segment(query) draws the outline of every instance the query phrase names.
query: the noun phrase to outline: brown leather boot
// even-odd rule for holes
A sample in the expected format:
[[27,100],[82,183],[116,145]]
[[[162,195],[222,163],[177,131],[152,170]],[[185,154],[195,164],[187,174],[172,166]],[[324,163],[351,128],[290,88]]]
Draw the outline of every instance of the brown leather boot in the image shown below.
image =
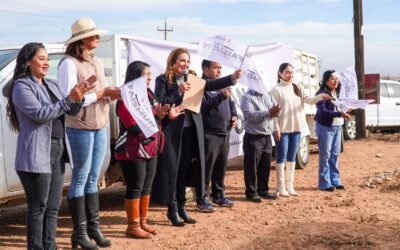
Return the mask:
[[142,196],[140,199],[140,222],[141,228],[145,231],[154,235],[157,235],[158,232],[147,224],[147,215],[149,206],[150,196],[151,195],[145,195],[147,196]]
[[143,230],[140,225],[140,215],[139,211],[140,203],[140,199],[125,199],[125,205],[127,214],[128,222],[128,226],[126,232],[127,237],[137,238],[138,239],[146,239],[151,238],[151,234]]

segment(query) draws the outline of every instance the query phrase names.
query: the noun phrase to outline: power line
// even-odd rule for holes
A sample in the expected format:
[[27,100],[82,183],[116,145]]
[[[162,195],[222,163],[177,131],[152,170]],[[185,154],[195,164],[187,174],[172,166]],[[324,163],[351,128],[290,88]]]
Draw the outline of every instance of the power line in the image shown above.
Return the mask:
[[14,14],[20,15],[31,16],[47,18],[57,19],[64,20],[70,20],[70,18],[68,18],[57,16],[53,16],[40,14],[30,13],[29,12],[13,11],[4,9],[0,9],[0,12],[2,12]]
[[160,29],[158,26],[157,31],[161,31],[164,32],[164,40],[167,40],[167,32],[173,32],[173,27],[170,28],[172,29],[167,29],[167,22],[165,18],[164,21],[164,29]]
[[[39,5],[35,5],[23,4],[23,8],[29,8],[33,10],[39,9],[46,12],[48,11],[55,12],[59,12],[64,13],[67,11],[63,8],[59,8],[54,6],[49,6],[45,4]],[[109,13],[107,12],[99,12],[83,10],[73,10],[73,14],[76,15],[77,13],[81,13],[84,15],[89,15],[87,14],[94,15],[103,15]],[[13,12],[15,8],[16,9],[21,8],[21,5],[19,4],[7,2],[3,2],[0,0],[0,5],[10,6]]]

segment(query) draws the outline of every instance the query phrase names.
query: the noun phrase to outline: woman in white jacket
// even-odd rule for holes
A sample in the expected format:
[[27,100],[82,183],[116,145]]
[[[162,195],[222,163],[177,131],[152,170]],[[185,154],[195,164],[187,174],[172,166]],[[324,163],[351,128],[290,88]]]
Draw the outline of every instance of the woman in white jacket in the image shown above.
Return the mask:
[[[294,184],[295,161],[301,135],[301,131],[304,131],[306,125],[304,109],[304,103],[310,104],[314,104],[324,99],[330,99],[329,95],[323,94],[313,97],[305,96],[303,88],[299,85],[293,83],[293,66],[288,63],[282,63],[279,68],[278,73],[278,84],[272,89],[271,93],[275,102],[282,108],[278,115],[278,116],[274,118],[274,137],[276,144],[277,155],[276,160],[276,169],[278,188],[278,195],[286,197],[290,195],[296,196],[299,195],[295,192],[293,182]],[[286,162],[286,180],[284,171],[285,167],[285,160]],[[285,186],[284,179],[286,183],[286,188]]]

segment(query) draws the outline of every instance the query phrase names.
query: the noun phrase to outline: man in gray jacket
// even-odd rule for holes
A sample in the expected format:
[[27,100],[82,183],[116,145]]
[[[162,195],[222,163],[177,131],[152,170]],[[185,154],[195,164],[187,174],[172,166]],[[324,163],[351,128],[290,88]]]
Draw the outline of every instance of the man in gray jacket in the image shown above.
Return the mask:
[[244,161],[245,195],[248,200],[254,202],[262,202],[262,198],[269,199],[276,199],[276,195],[269,193],[269,189],[268,184],[270,171],[272,148],[271,136],[273,129],[272,117],[276,116],[279,113],[280,109],[279,105],[273,105],[271,97],[268,93],[261,94],[253,90],[248,90],[243,96],[241,100],[241,109],[245,118],[244,123],[245,134],[243,139]]

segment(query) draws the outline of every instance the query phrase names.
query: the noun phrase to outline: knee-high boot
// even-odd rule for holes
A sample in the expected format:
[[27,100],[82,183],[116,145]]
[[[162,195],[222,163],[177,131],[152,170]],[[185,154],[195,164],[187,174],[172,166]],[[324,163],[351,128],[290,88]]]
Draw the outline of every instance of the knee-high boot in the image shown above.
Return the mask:
[[95,193],[91,193],[85,194],[86,207],[87,225],[87,230],[88,236],[96,242],[98,246],[103,247],[107,247],[111,246],[111,241],[105,238],[102,233],[100,229],[99,205],[99,203],[98,192]]
[[127,237],[130,237],[140,239],[146,239],[151,238],[151,234],[145,231],[141,228],[140,221],[140,199],[125,199],[125,204],[128,221],[128,226],[126,232]]
[[294,189],[294,184],[295,166],[296,162],[287,162],[286,171],[286,185],[288,193],[293,196],[298,196]]
[[284,174],[285,174],[284,170],[285,164],[283,163],[276,163],[276,167],[277,185],[277,194],[280,196],[284,197],[288,197],[289,195],[286,190],[284,180],[285,182],[285,179]]
[[145,231],[154,235],[155,235],[158,233],[154,228],[150,227],[147,223],[147,217],[149,205],[150,197],[150,195],[145,195],[147,196],[141,196],[140,201],[140,222],[141,228]]
[[68,200],[68,202],[73,223],[73,232],[71,237],[72,249],[77,249],[78,245],[85,249],[98,249],[98,246],[92,243],[87,233],[87,224],[85,210],[85,197],[84,196],[80,197],[74,197]]

